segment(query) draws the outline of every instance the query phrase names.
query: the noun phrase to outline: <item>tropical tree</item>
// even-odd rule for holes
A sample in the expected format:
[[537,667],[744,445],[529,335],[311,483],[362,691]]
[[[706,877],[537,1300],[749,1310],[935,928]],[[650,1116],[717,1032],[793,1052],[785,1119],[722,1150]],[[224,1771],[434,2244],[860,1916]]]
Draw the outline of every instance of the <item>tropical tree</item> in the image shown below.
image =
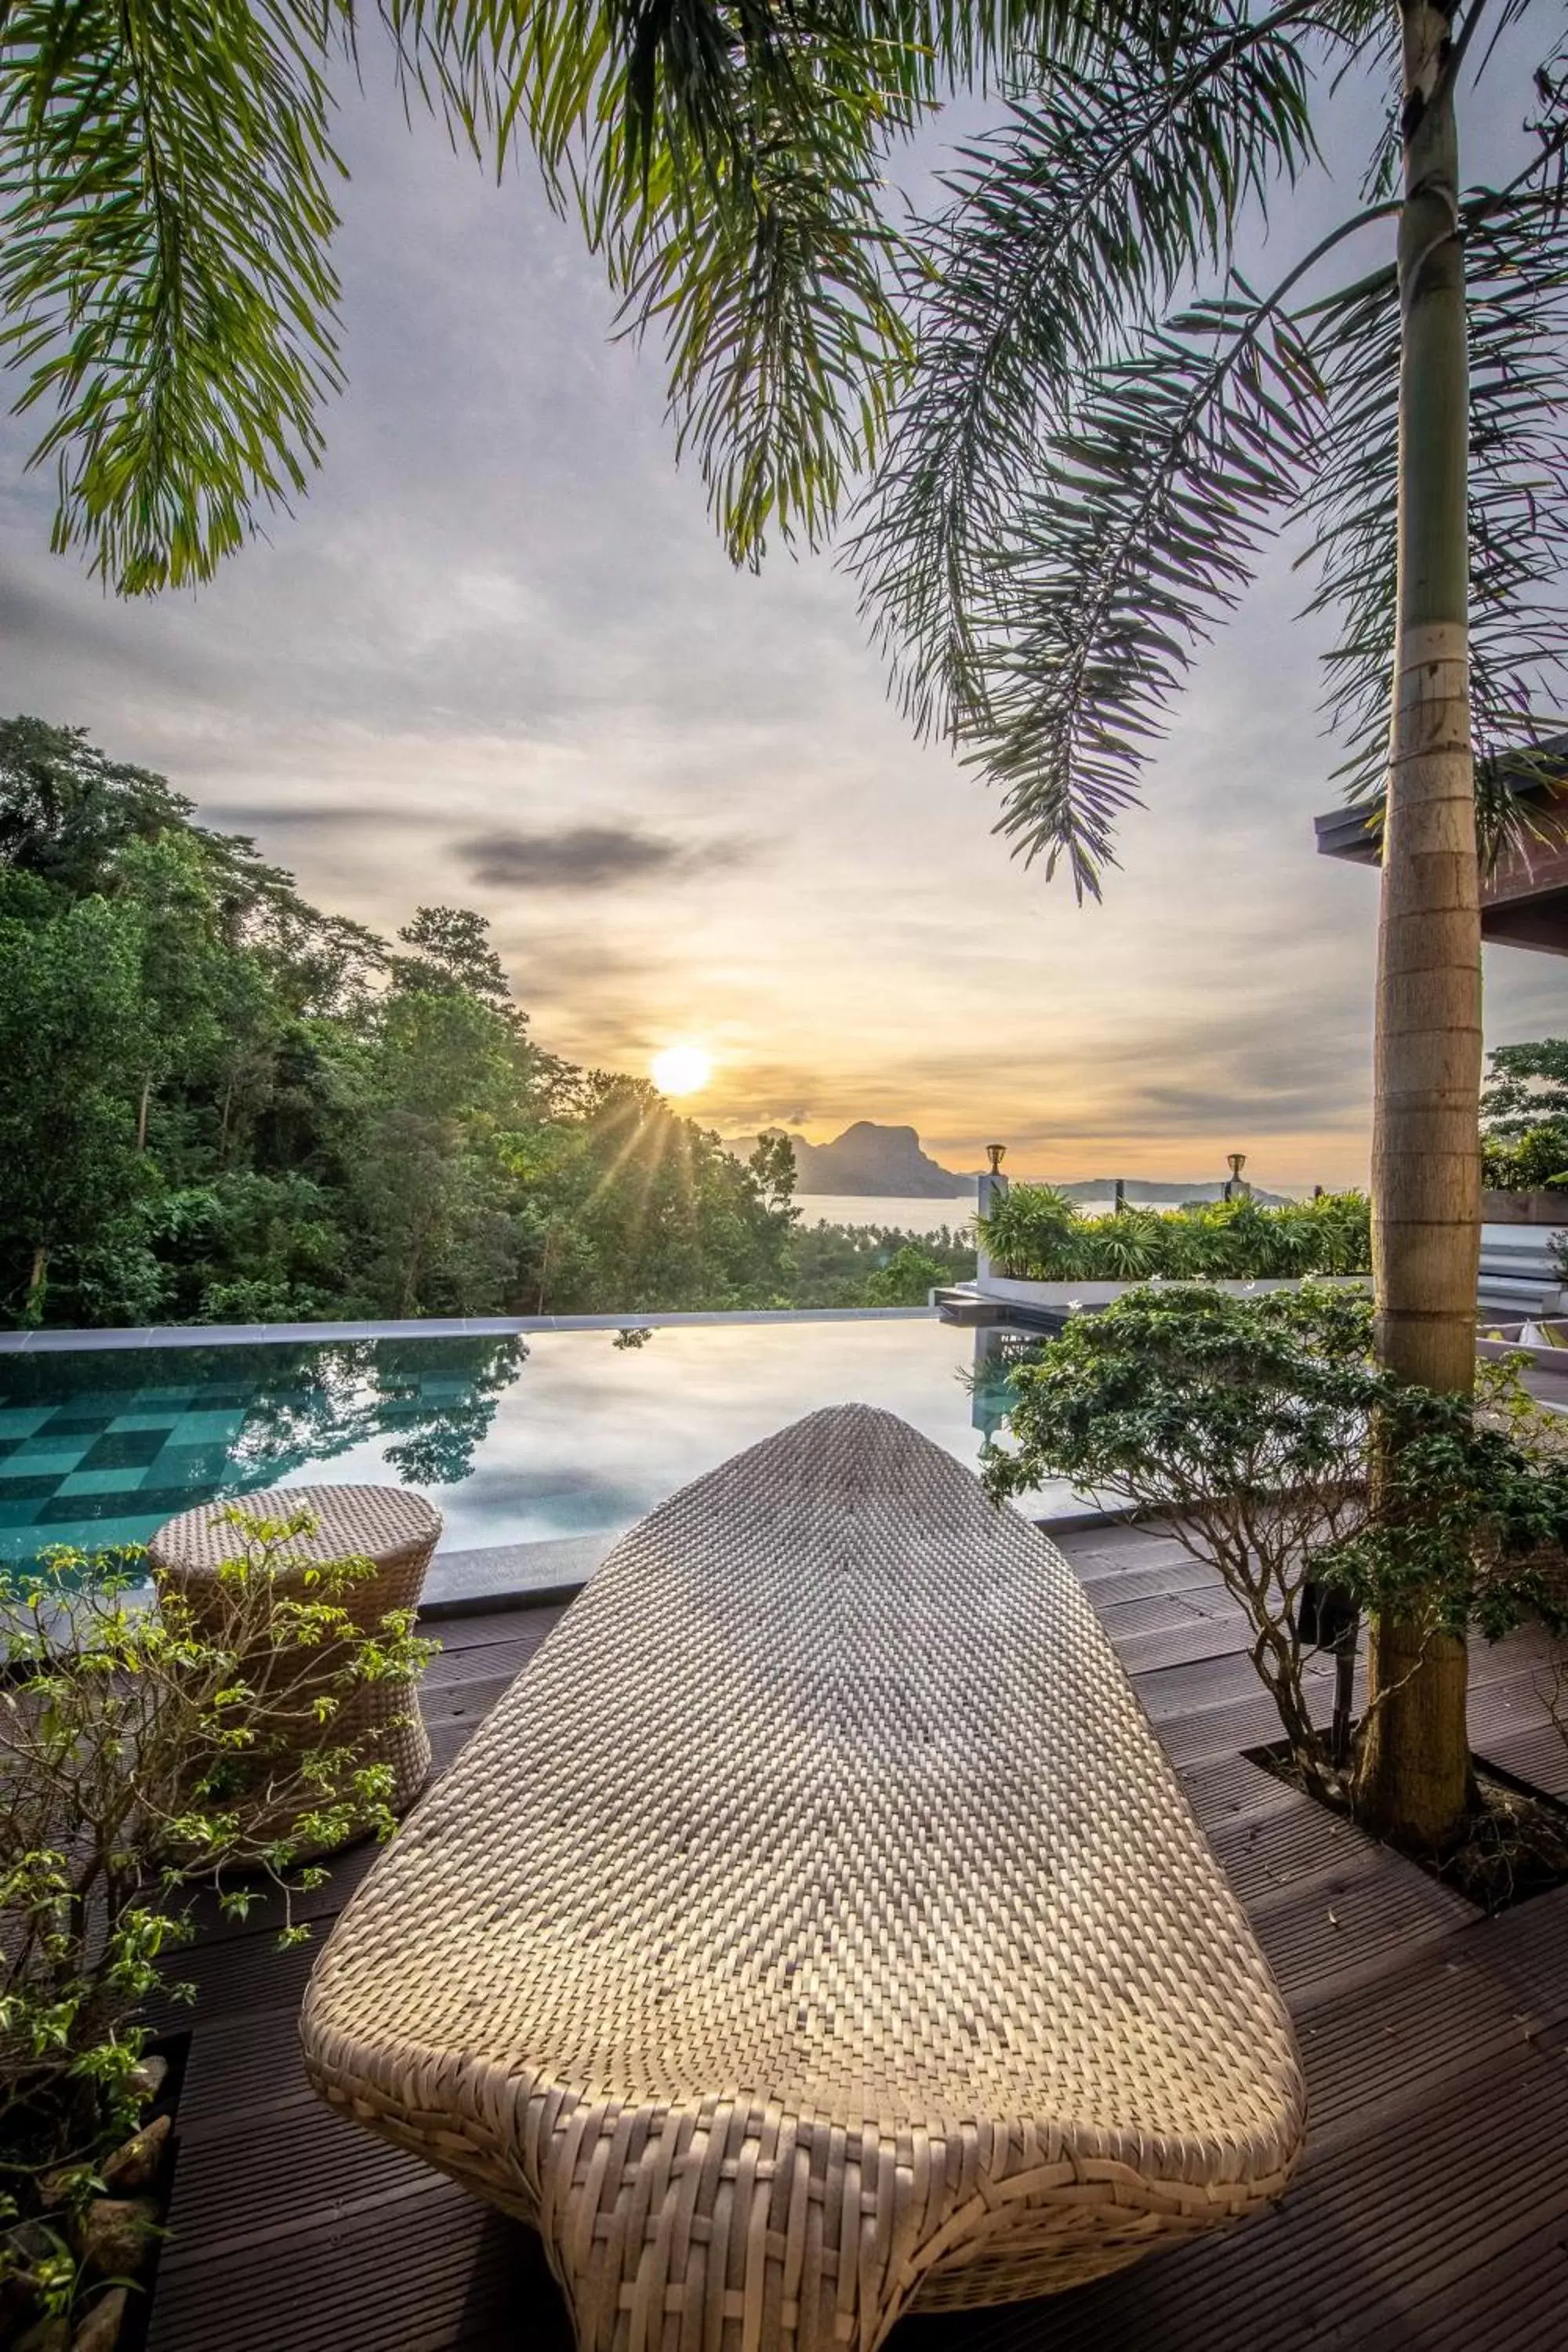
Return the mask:
[[[868,614],[916,726],[949,735],[1003,790],[1002,831],[1095,894],[1168,706],[1206,632],[1242,597],[1270,533],[1302,526],[1319,566],[1318,605],[1338,616],[1329,705],[1384,845],[1373,1157],[1380,1343],[1394,1373],[1452,1392],[1470,1382],[1479,1204],[1479,953],[1477,810],[1494,836],[1509,808],[1499,764],[1539,749],[1563,650],[1564,252],[1568,42],[1536,0],[384,0],[399,69],[466,140],[502,159],[524,137],[607,261],[630,330],[665,341],[679,445],[697,458],[731,554],[754,564],[769,539],[826,537],[869,472],[848,544]],[[267,509],[302,489],[320,454],[321,404],[336,383],[329,68],[354,35],[353,11],[136,9],[22,0],[0,31],[0,142],[5,157],[0,330],[59,475],[56,540],[129,592],[205,576]],[[1439,1842],[1468,1791],[1463,1644],[1389,1611],[1372,1643],[1378,1707],[1362,1801],[1384,1826]],[[1390,100],[1360,206],[1261,288],[1236,262],[1249,215],[1289,234],[1298,184],[1319,165],[1318,131],[1372,74]],[[934,214],[908,223],[889,197],[889,152],[954,89],[984,83],[998,121],[959,153]],[[1531,96],[1516,158],[1488,185],[1462,183],[1458,125],[1482,76],[1524,62]]]
[[[1336,618],[1327,694],[1350,781],[1383,835],[1373,1157],[1379,1346],[1395,1375],[1450,1393],[1471,1384],[1479,1228],[1480,1009],[1478,844],[1506,822],[1501,760],[1531,761],[1551,728],[1563,651],[1568,454],[1563,404],[1568,262],[1562,234],[1568,146],[1568,51],[1558,11],[1522,0],[1112,0],[1105,6],[776,5],[603,9],[620,79],[577,107],[576,182],[635,329],[663,333],[681,444],[695,451],[733,556],[756,562],[768,535],[824,538],[868,466],[847,545],[870,620],[916,728],[949,736],[1003,791],[1000,831],[1094,896],[1195,647],[1247,589],[1266,540],[1294,524],[1317,564],[1316,607]],[[1458,1824],[1469,1791],[1464,1646],[1413,1612],[1384,1611],[1373,1630],[1362,1803],[1390,1832],[1438,1843]],[[994,69],[998,120],[959,152],[931,215],[901,226],[885,194],[890,146],[981,65]],[[1388,105],[1358,205],[1277,270],[1327,128],[1373,74]],[[1462,181],[1458,126],[1479,83],[1525,67],[1522,132],[1509,171],[1479,187]],[[1270,283],[1253,284],[1237,259],[1248,222],[1270,225]],[[562,94],[566,47],[542,31],[531,92]],[[572,146],[557,105],[547,165]]]
[[26,1247],[27,1269],[20,1319],[32,1324],[43,1319],[51,1261],[60,1248],[89,1246],[124,1222],[136,1201],[140,1179],[134,1109],[123,1075],[145,1030],[140,927],[133,913],[94,898],[37,919],[37,908],[15,912],[23,893],[9,876],[0,904],[0,1230]]
[[1520,1138],[1544,1125],[1568,1129],[1568,1039],[1548,1038],[1493,1049],[1488,1056],[1489,1069],[1482,1097],[1482,1110],[1489,1132],[1501,1137]]

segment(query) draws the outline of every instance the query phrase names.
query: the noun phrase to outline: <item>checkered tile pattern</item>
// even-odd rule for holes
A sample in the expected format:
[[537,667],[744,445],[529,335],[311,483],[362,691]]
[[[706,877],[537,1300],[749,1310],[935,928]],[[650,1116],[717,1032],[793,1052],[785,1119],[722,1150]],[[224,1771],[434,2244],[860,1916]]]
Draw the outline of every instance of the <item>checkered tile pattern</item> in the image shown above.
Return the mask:
[[0,1402],[0,1557],[23,1561],[48,1544],[70,1544],[90,1549],[146,1540],[163,1520],[195,1505],[266,1482],[271,1465],[258,1468],[248,1478],[233,1458],[255,1391],[250,1386],[219,1390],[205,1385],[110,1389],[54,1402]]

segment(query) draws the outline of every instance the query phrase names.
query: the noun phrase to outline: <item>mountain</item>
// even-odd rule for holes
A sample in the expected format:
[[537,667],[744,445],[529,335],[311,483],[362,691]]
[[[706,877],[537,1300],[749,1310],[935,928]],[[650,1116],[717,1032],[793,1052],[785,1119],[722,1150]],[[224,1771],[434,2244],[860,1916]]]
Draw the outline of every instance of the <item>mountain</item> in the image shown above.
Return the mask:
[[[797,1194],[973,1200],[976,1176],[947,1170],[924,1152],[913,1127],[886,1126],[860,1119],[827,1144],[817,1146],[784,1129],[770,1129],[768,1134],[787,1134],[795,1154]],[[1128,1205],[1173,1206],[1190,1202],[1212,1202],[1223,1197],[1224,1181],[1130,1180],[1124,1180]],[[1106,1177],[1061,1182],[1056,1188],[1075,1202],[1106,1203],[1114,1194],[1115,1178]],[[1250,1197],[1260,1208],[1286,1206],[1285,1198],[1254,1186]],[[735,1139],[731,1148],[742,1152],[752,1139]]]
[[887,1127],[858,1120],[832,1141],[816,1147],[797,1135],[789,1134],[795,1156],[799,1195],[891,1196],[974,1200],[975,1179],[943,1168],[922,1150],[915,1129],[906,1126]]

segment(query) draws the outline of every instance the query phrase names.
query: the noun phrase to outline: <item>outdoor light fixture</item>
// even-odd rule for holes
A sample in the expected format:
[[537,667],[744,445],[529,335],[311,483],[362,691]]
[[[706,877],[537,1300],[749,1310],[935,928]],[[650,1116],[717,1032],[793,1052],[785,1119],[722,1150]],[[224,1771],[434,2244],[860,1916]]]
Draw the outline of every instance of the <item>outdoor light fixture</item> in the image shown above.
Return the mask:
[[1246,1163],[1247,1154],[1243,1152],[1232,1152],[1228,1157],[1227,1163],[1230,1169],[1233,1180],[1239,1181],[1242,1170]]
[[1000,1172],[1002,1161],[1005,1155],[1006,1146],[1002,1143],[990,1143],[986,1148],[991,1173],[995,1174]]

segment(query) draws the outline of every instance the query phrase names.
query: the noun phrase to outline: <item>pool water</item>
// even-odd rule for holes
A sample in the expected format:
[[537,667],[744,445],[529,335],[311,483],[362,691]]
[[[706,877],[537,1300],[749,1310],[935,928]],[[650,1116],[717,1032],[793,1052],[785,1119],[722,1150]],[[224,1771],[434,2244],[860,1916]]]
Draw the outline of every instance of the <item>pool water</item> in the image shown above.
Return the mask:
[[[551,1330],[499,1338],[437,1338],[82,1350],[0,1356],[0,1558],[25,1562],[53,1543],[95,1549],[143,1541],[176,1512],[276,1484],[401,1483],[428,1492],[446,1517],[443,1549],[458,1550],[618,1532],[681,1485],[811,1409],[852,1400],[889,1407],[972,1466],[1001,1415],[1006,1361],[1020,1345],[1014,1334],[960,1331],[933,1318],[661,1324],[630,1345],[608,1329]],[[1041,1509],[1071,1506],[1068,1488],[1044,1488]]]

